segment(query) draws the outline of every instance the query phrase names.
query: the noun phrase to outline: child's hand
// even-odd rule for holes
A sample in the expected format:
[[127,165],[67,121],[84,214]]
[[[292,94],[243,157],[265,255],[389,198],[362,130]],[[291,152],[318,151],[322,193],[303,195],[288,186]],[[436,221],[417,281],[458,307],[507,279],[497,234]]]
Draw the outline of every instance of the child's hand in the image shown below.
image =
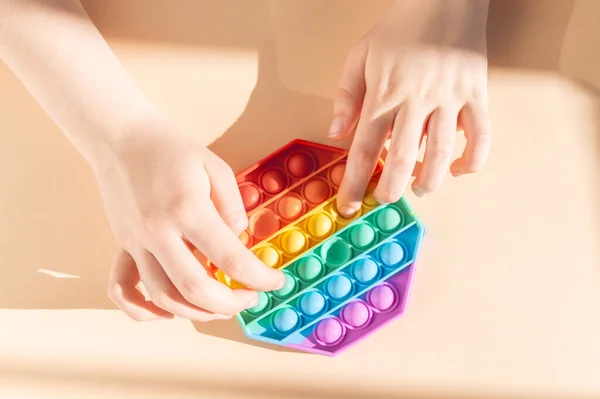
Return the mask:
[[[211,277],[195,257],[187,243],[192,245],[228,275],[237,281],[257,290],[275,290],[283,284],[282,272],[267,267],[248,250],[237,237],[247,226],[247,218],[233,173],[226,163],[200,144],[160,123],[149,123],[121,136],[117,148],[96,165],[96,173],[112,227],[120,250],[110,274],[109,296],[119,308],[136,320],[147,320],[174,315],[198,321],[226,318],[254,304],[257,292],[249,290],[233,290]],[[146,302],[140,292],[134,288],[141,280],[153,302]]]
[[[337,99],[334,104],[334,117],[329,136],[337,140],[354,135],[344,179],[338,194],[338,207],[343,214],[352,214],[358,209],[377,161],[383,150],[387,138],[391,133],[391,142],[384,169],[374,195],[377,200],[384,203],[397,201],[404,192],[414,170],[416,177],[411,187],[416,195],[421,196],[437,188],[448,170],[455,176],[480,170],[487,158],[491,143],[487,104],[487,66],[485,32],[487,13],[487,0],[448,1],[444,0],[400,0],[388,16],[362,39],[351,51],[341,78]],[[464,129],[467,144],[461,158],[452,162],[456,134],[459,124]],[[415,168],[423,135],[426,139],[427,147],[421,167]]]

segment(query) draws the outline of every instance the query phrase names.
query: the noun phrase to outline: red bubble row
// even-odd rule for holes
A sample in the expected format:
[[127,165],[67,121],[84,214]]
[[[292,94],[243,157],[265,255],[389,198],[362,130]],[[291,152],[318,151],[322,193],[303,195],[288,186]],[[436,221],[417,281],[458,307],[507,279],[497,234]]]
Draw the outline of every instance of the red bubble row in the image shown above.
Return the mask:
[[[260,204],[265,201],[266,197],[270,197],[279,194],[289,187],[292,180],[303,178],[311,174],[316,168],[316,162],[311,154],[305,151],[300,151],[292,154],[287,159],[285,164],[287,170],[281,167],[274,166],[268,167],[260,174],[256,183],[248,181],[239,184],[239,188],[246,211],[254,209]],[[311,180],[304,190],[303,195],[311,203],[317,204],[323,201],[322,195],[325,191],[324,185]],[[339,164],[332,167],[329,172],[329,179],[334,186],[340,186],[343,176],[345,164]],[[327,187],[327,193],[330,193],[329,183],[323,179]]]

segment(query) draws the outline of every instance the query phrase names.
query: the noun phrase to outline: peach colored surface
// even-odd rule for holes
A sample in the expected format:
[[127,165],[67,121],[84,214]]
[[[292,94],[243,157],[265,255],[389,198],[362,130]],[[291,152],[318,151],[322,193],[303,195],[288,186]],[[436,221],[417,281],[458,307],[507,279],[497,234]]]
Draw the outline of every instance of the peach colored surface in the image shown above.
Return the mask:
[[[499,1],[492,2],[490,25],[490,101],[495,143],[487,168],[479,175],[447,180],[437,193],[421,200],[407,195],[429,229],[406,315],[339,358],[324,358],[268,347],[246,340],[235,321],[196,325],[183,320],[137,324],[113,308],[104,291],[114,246],[98,192],[87,166],[9,71],[0,65],[0,398],[330,398],[519,397],[600,397],[600,100],[588,87],[600,87],[599,8],[597,1]],[[348,47],[384,12],[390,1],[231,1],[88,0],[85,5],[137,82],[173,121],[205,142],[238,171],[295,137],[324,142],[331,112],[331,96]]]

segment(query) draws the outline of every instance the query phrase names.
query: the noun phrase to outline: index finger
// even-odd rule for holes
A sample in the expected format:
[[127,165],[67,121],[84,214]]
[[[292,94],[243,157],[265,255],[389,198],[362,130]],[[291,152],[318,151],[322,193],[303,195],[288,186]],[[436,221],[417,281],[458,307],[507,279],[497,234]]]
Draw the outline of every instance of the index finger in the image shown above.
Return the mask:
[[206,200],[199,208],[196,214],[200,216],[194,225],[185,226],[183,232],[187,239],[201,252],[224,273],[232,279],[252,289],[263,291],[277,290],[282,287],[285,281],[285,277],[282,272],[267,266],[256,257],[240,240],[221,218],[212,203]]
[[393,115],[386,113],[380,116],[374,115],[365,108],[358,123],[356,132],[349,152],[344,176],[337,195],[337,209],[345,216],[352,216],[360,207],[368,185],[384,147],[388,135],[392,127]]

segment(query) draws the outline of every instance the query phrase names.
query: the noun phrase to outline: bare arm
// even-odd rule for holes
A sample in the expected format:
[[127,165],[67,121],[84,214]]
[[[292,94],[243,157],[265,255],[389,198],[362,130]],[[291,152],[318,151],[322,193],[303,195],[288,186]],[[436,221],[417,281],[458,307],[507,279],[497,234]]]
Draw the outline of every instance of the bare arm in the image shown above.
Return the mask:
[[106,152],[120,133],[130,128],[139,121],[151,117],[158,117],[158,113],[131,79],[87,14],[78,0],[1,0],[0,5],[0,57],[18,77],[30,92],[93,167],[102,152]]
[[[266,267],[236,238],[247,226],[247,218],[235,178],[227,164],[194,139],[180,133],[167,122],[132,81],[77,0],[0,0],[0,55],[94,169],[119,250],[109,277],[108,295],[126,314],[139,321],[176,316],[199,321],[226,318],[258,302],[256,290],[273,290],[283,286],[284,278],[281,272]],[[199,263],[190,248],[190,244],[234,280],[250,288],[233,290],[217,281]],[[147,301],[135,287],[142,281],[152,300]]]

